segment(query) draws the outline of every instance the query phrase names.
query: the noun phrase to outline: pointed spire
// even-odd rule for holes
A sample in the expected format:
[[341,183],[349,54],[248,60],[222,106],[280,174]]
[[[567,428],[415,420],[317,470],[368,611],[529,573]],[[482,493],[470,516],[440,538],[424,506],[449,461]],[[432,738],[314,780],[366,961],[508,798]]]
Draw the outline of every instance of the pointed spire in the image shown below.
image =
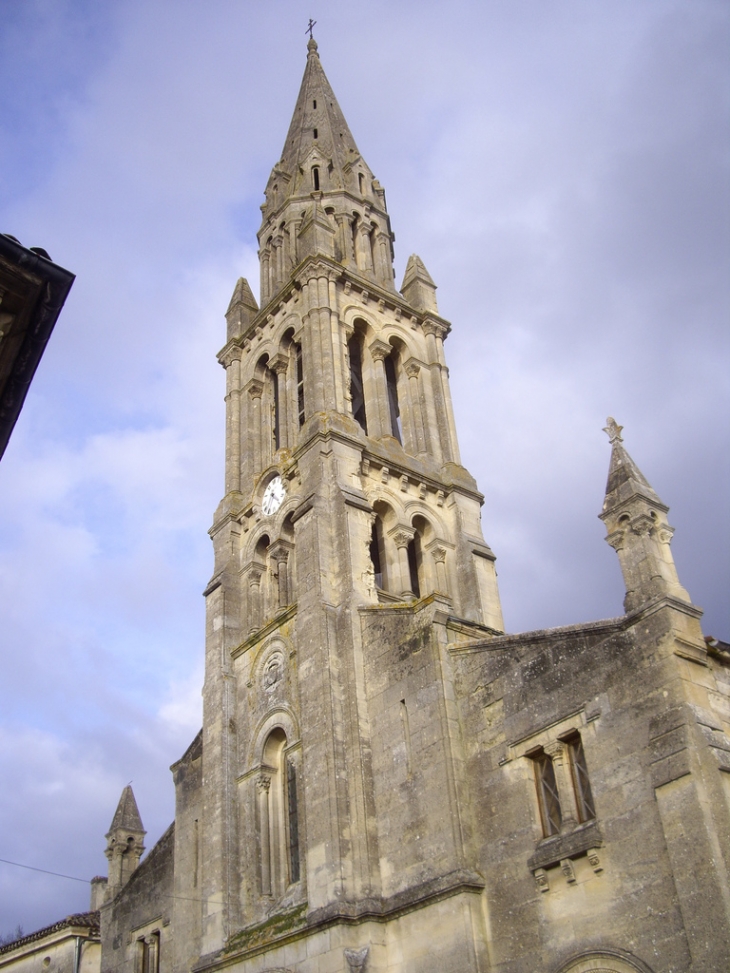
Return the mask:
[[621,434],[623,427],[618,425],[613,417],[609,417],[604,430],[609,437],[612,449],[603,510],[604,515],[627,503],[632,497],[640,497],[664,512],[668,512],[668,507],[663,504],[624,447]]
[[266,200],[262,207],[262,225],[258,233],[261,268],[261,303],[262,309],[287,284],[293,271],[309,256],[324,256],[383,288],[393,291],[393,238],[385,201],[385,192],[362,157],[321,64],[316,41],[312,37],[308,43],[308,55],[302,82],[280,160],[273,168],[265,190]]
[[135,831],[145,833],[131,785],[125,785],[110,827],[110,833],[116,830]]
[[679,581],[669,544],[674,530],[668,523],[666,516],[669,508],[662,502],[623,446],[622,429],[610,416],[604,431],[608,434],[612,449],[605,499],[600,517],[608,531],[606,540],[618,555],[626,589],[624,608],[629,612],[667,597],[690,603],[690,597]]
[[143,841],[145,833],[131,785],[125,785],[109,830],[106,836],[107,846],[105,854],[109,862],[108,880],[104,894],[107,899],[112,898],[126,883],[136,868],[145,849]]
[[246,279],[242,277],[237,282],[226,315],[227,324],[228,340],[239,337],[245,333],[249,324],[257,314],[259,309],[256,300]]
[[412,254],[408,260],[401,289],[401,293],[407,302],[416,310],[438,312],[436,296],[436,286],[419,255]]
[[320,61],[317,42],[312,37],[307,43],[308,53],[304,75],[283,150],[279,167],[293,176],[314,151],[325,159],[331,160],[336,170],[341,171],[347,163],[359,155],[359,151]]

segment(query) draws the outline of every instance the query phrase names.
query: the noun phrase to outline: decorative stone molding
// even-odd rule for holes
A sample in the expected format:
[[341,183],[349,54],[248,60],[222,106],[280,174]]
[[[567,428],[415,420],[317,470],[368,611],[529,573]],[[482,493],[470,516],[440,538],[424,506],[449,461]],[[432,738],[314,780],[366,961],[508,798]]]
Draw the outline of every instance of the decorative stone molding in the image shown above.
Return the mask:
[[560,867],[562,872],[565,876],[568,883],[572,884],[576,883],[576,879],[575,870],[571,859],[563,859],[560,863]]
[[284,375],[288,369],[289,363],[289,357],[283,353],[279,352],[269,360],[269,368],[278,375]]
[[384,361],[384,359],[390,355],[393,349],[391,345],[379,339],[374,339],[368,347],[368,348],[372,358],[376,361]]
[[534,871],[534,876],[537,888],[542,893],[549,892],[549,882],[546,870],[542,868],[539,868]]
[[597,875],[603,871],[603,866],[601,862],[600,857],[596,848],[592,848],[588,850],[587,856],[589,863],[593,869],[593,870]]
[[345,949],[344,954],[348,968],[348,973],[362,973],[365,969],[369,953],[369,945],[358,949]]
[[413,539],[415,535],[415,529],[399,526],[390,533],[397,548],[405,548]]
[[246,389],[251,399],[262,397],[264,389],[263,383],[257,379],[253,379],[247,384]]
[[423,323],[423,332],[427,335],[432,335],[442,340],[442,342],[448,333],[448,327],[444,324],[438,322],[431,318],[427,318]]

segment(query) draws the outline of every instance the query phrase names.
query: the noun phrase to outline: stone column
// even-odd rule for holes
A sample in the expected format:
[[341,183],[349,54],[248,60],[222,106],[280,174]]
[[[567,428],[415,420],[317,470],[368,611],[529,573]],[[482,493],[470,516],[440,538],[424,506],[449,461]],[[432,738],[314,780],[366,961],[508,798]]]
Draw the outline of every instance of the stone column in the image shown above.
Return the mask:
[[375,367],[375,389],[376,399],[374,413],[378,428],[373,431],[376,439],[387,435],[392,435],[384,361],[391,352],[393,347],[379,339],[375,339],[369,346],[370,355]]
[[430,552],[435,564],[437,580],[437,591],[449,595],[445,561],[447,552],[444,547],[438,545],[431,548]]
[[356,252],[356,262],[358,268],[366,273],[373,273],[374,271],[372,260],[372,254],[369,236],[370,234],[370,227],[364,220],[360,220],[357,225],[357,231],[355,248]]
[[288,356],[282,353],[278,353],[269,360],[269,367],[276,377],[279,413],[278,417],[279,437],[279,448],[285,448],[289,446],[289,407],[286,378],[289,361]]
[[408,544],[412,541],[415,534],[415,529],[399,526],[395,530],[392,534],[393,540],[396,546],[398,554],[397,560],[400,577],[400,582],[401,596],[406,600],[410,600],[416,598],[415,593],[411,590],[410,571],[408,559]]
[[262,416],[261,412],[263,389],[263,383],[257,379],[252,379],[246,387],[249,398],[248,421],[248,441],[251,445],[252,468],[249,472],[252,477],[260,473],[262,466]]
[[272,293],[276,291],[282,285],[284,278],[283,255],[283,234],[277,233],[273,240],[273,289]]
[[425,320],[423,327],[427,340],[428,359],[431,375],[433,408],[435,423],[435,429],[443,461],[448,462],[452,461],[451,437],[441,373],[442,367],[441,361],[442,351],[439,345],[444,327],[433,320]]
[[345,214],[336,214],[336,219],[338,230],[338,240],[344,263],[351,265],[356,263],[355,258],[350,221]]
[[249,587],[248,610],[249,618],[249,634],[252,634],[260,628],[262,617],[262,607],[261,584],[263,569],[257,566],[252,566],[249,571]]
[[260,267],[261,293],[261,304],[262,308],[267,303],[270,292],[270,263],[271,255],[268,247],[265,247],[259,251]]
[[283,541],[279,541],[270,548],[269,552],[272,559],[276,566],[277,588],[277,603],[279,609],[285,608],[290,602],[288,560],[290,551],[287,543]]
[[546,745],[543,750],[552,759],[559,796],[562,824],[561,831],[569,831],[575,828],[578,823],[576,815],[573,789],[569,764],[570,759],[567,744],[562,741],[556,741]]
[[240,349],[235,349],[226,360],[226,438],[225,493],[239,492],[241,488],[241,424]]
[[377,274],[379,279],[387,285],[391,285],[393,279],[392,262],[390,252],[390,241],[387,233],[378,229],[376,243],[376,252],[378,261]]
[[426,452],[425,432],[420,391],[420,383],[419,378],[420,366],[412,358],[403,366],[409,381],[409,414],[411,418],[411,424],[413,428],[416,450],[419,454]]
[[260,832],[261,867],[261,890],[263,895],[271,895],[272,891],[270,827],[270,817],[269,800],[271,780],[267,774],[260,774],[256,780],[259,808]]

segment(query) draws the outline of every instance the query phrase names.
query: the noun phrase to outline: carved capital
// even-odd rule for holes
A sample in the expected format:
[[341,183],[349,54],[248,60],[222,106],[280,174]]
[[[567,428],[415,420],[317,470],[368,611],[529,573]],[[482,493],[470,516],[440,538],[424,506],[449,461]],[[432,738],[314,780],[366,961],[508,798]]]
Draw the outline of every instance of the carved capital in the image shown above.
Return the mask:
[[392,351],[392,346],[389,344],[379,339],[375,339],[369,346],[369,350],[372,358],[376,361],[383,361]]
[[557,764],[562,764],[566,749],[566,744],[561,741],[554,741],[546,744],[543,748],[545,753]]
[[[240,362],[242,358],[242,349],[237,345],[231,345],[223,351],[219,357],[220,364],[225,368],[229,368],[236,361]],[[2,325],[2,315],[0,315],[0,328]]]
[[279,538],[269,549],[269,553],[272,559],[277,563],[286,562],[292,549],[293,545],[289,542]]
[[259,587],[263,574],[263,568],[256,566],[252,566],[249,572],[249,583],[251,587]]
[[270,369],[278,375],[282,375],[286,373],[289,363],[289,357],[283,353],[279,352],[270,359],[268,364]]
[[404,369],[406,374],[409,378],[417,378],[420,372],[420,365],[413,359],[409,359],[404,365]]
[[266,793],[270,790],[271,782],[271,778],[266,774],[261,774],[256,778],[256,782],[257,790],[261,793]]
[[401,526],[397,526],[392,532],[391,535],[395,544],[399,549],[407,547],[415,535],[415,529]]
[[443,341],[449,331],[445,325],[430,318],[427,318],[423,323],[422,327],[423,331],[426,335],[433,335],[437,338]]
[[609,534],[605,539],[607,542],[614,550],[619,551],[624,547],[625,539],[625,532],[623,529],[619,529]]
[[655,524],[654,520],[647,514],[640,514],[631,521],[631,528],[634,533],[639,536],[648,536],[651,534]]
[[446,548],[436,545],[438,546],[433,547],[430,552],[435,562],[440,563],[444,563],[446,558],[447,553]]
[[246,389],[251,399],[261,398],[263,394],[264,388],[263,383],[257,379],[253,379],[246,385]]
[[655,535],[658,541],[663,544],[669,545],[671,541],[674,532],[674,528],[673,528],[667,524],[665,524],[656,529]]

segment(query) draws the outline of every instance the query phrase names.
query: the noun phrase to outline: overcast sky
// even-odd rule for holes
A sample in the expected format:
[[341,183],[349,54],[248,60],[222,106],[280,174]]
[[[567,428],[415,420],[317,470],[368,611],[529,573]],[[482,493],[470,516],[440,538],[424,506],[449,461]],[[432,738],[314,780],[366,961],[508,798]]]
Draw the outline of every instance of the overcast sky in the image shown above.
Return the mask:
[[[204,588],[213,568],[208,529],[223,486],[224,374],[214,358],[225,339],[224,312],[239,274],[259,293],[255,235],[268,172],[280,156],[305,63],[307,19],[313,16],[322,61],[360,150],[385,188],[394,230],[398,283],[410,252],[419,253],[437,284],[440,312],[454,324],[446,346],[463,461],[484,491],[483,530],[496,555],[506,624],[511,632],[618,616],[624,598],[619,565],[599,520],[610,453],[603,427],[609,414],[624,425],[625,445],[670,511],[679,578],[705,612],[704,632],[730,639],[729,384],[730,231],[728,118],[730,7],[725,0],[449,0],[267,0],[0,0],[0,230],[48,253],[77,276],[0,468],[0,858],[87,879],[106,872],[104,837],[123,786],[132,780],[151,846],[173,817],[173,789],[169,770],[201,725]],[[88,886],[0,864],[0,933],[34,928],[88,907]]]

